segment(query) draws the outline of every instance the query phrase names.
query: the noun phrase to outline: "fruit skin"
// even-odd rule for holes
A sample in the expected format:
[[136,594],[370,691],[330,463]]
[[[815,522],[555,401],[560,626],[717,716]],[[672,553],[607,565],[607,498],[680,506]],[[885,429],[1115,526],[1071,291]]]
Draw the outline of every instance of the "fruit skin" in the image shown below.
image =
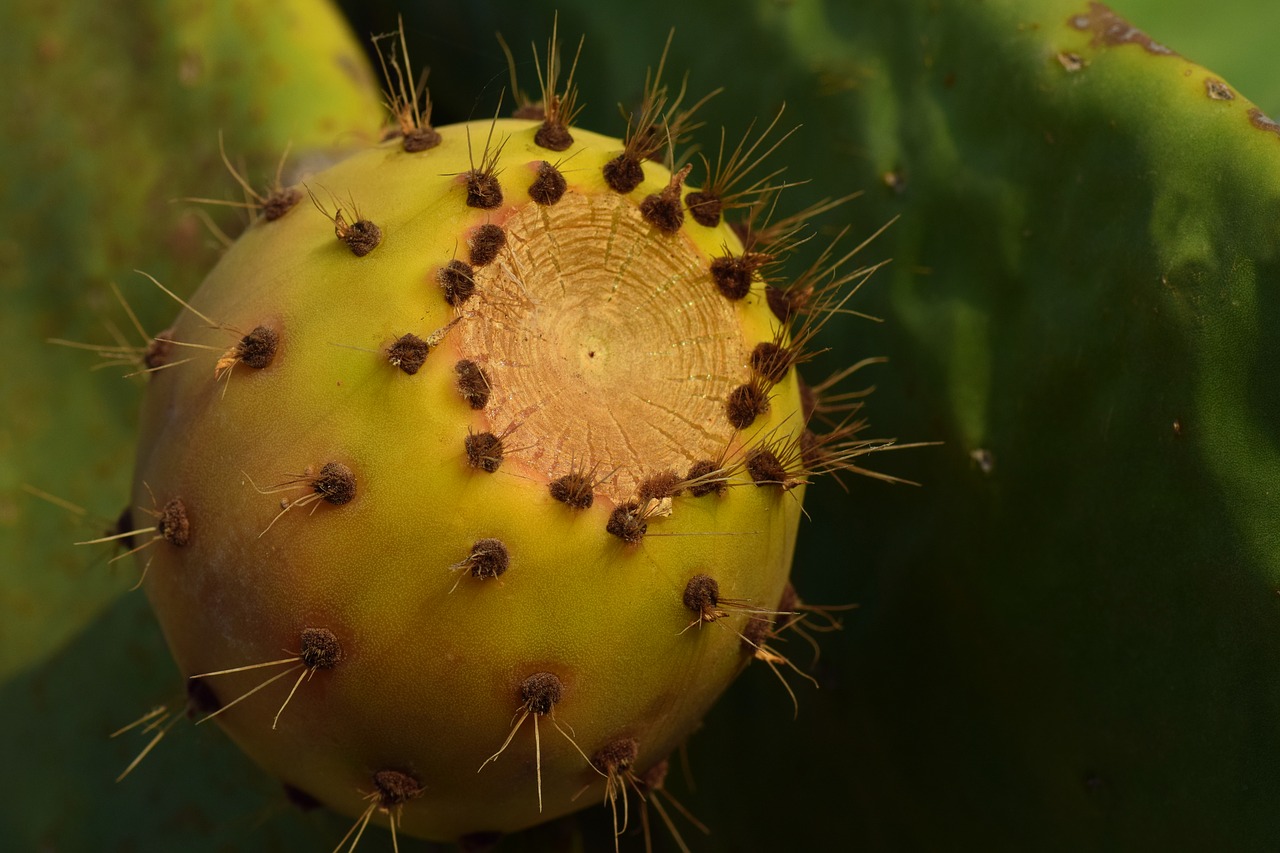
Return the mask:
[[[654,289],[642,300],[679,318],[724,315],[728,326],[707,326],[708,338],[732,337],[710,387],[655,402],[677,409],[704,395],[717,402],[750,376],[750,347],[778,333],[759,282],[746,299],[730,302],[717,292],[709,271],[711,258],[742,247],[727,224],[663,234],[639,220],[638,205],[668,188],[670,172],[646,163],[646,181],[625,199],[606,187],[600,170],[623,143],[576,128],[568,194],[554,206],[538,206],[527,195],[548,152],[532,143],[538,122],[503,120],[440,128],[440,146],[409,154],[394,139],[305,179],[328,218],[305,203],[274,222],[259,221],[233,246],[189,303],[201,316],[183,311],[171,339],[221,349],[260,324],[279,334],[279,349],[261,370],[233,363],[224,377],[215,376],[215,355],[153,375],[143,411],[134,492],[139,507],[181,496],[191,525],[188,545],[159,541],[138,556],[149,565],[145,586],[182,673],[188,676],[278,659],[305,627],[329,628],[342,644],[342,662],[304,681],[272,730],[287,686],[257,694],[216,717],[246,752],[273,774],[345,814],[363,813],[372,774],[388,769],[412,774],[426,791],[395,811],[400,832],[447,841],[477,831],[512,831],[593,803],[603,780],[545,718],[541,724],[541,814],[530,725],[525,726],[502,757],[476,772],[508,735],[524,678],[550,670],[565,687],[553,714],[588,756],[621,736],[640,740],[639,770],[647,769],[680,744],[750,657],[740,638],[747,612],[700,625],[681,600],[688,579],[706,572],[741,609],[773,610],[789,574],[804,486],[756,485],[735,461],[732,487],[723,495],[673,497],[670,515],[653,514],[645,537],[631,545],[605,529],[644,473],[680,469],[725,446],[732,461],[765,439],[798,441],[800,400],[794,371],[773,387],[769,411],[735,434],[719,401],[702,450],[678,447],[664,458],[591,457],[591,448],[570,446],[548,463],[533,432],[538,409],[591,384],[580,411],[599,393],[618,419],[630,411],[626,370],[586,360],[565,372],[569,385],[538,398],[508,401],[502,353],[479,348],[476,326],[521,324],[519,315],[485,313],[485,269],[476,271],[477,295],[451,309],[438,285],[438,270],[466,253],[467,235],[486,222],[512,226],[524,209],[540,220],[593,200],[606,211],[602,245],[629,234],[618,219],[639,221],[647,233],[621,265],[640,267],[646,253],[695,257],[699,303],[666,296],[668,281],[618,279],[618,300],[629,287]],[[558,341],[569,360],[590,344],[590,359],[645,365],[643,346],[680,349],[661,323],[638,330],[634,313],[610,317],[608,290],[598,306],[570,304],[558,321],[528,333],[554,336],[562,324],[583,335]],[[336,506],[320,500],[284,513],[269,487],[335,460],[354,471],[355,497]],[[572,461],[590,471],[616,471],[588,509],[574,510],[552,498],[548,486]],[[488,359],[496,399],[476,412],[457,390],[455,364],[462,357]],[[467,172],[501,148],[495,168],[506,201],[493,211],[468,207]],[[455,571],[477,540],[501,539],[511,563],[500,577],[478,580]],[[466,464],[467,436],[512,427],[503,464],[493,473]],[[389,361],[385,349],[409,330],[436,345],[412,376]],[[373,221],[383,240],[360,258],[334,236],[337,204],[346,223]],[[264,680],[258,671],[207,679],[225,705]]]

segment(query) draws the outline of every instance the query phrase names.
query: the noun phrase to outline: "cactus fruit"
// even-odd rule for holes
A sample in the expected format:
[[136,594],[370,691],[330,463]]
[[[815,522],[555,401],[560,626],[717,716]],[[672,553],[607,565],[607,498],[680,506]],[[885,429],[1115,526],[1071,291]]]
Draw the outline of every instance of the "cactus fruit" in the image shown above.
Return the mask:
[[[655,789],[668,754],[683,742],[746,662],[787,665],[769,641],[799,616],[788,581],[804,489],[811,475],[848,468],[877,444],[857,438],[862,422],[846,417],[821,437],[806,428],[815,405],[795,372],[816,332],[868,270],[844,271],[853,253],[828,260],[785,289],[770,266],[796,237],[796,219],[768,225],[757,202],[778,185],[748,179],[773,125],[718,161],[701,192],[688,187],[692,165],[674,169],[653,159],[673,147],[691,113],[652,74],[640,116],[620,140],[572,126],[573,82],[557,86],[554,46],[548,53],[543,115],[436,127],[393,51],[386,63],[396,124],[380,143],[306,179],[284,211],[268,204],[157,341],[142,418],[132,503],[155,521],[130,530],[152,604],[181,672],[200,688],[200,706],[259,764],[296,791],[354,817],[353,845],[373,819],[400,833],[444,841],[517,830],[606,798]],[[750,211],[735,229],[734,208]]]

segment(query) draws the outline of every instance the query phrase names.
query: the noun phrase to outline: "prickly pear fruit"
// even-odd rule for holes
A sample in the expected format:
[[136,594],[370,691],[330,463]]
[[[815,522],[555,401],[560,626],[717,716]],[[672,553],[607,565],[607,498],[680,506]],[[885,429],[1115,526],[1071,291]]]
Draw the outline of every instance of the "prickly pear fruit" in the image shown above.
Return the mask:
[[517,830],[635,786],[684,740],[747,661],[780,661],[767,643],[780,619],[806,479],[858,453],[849,427],[819,439],[809,432],[795,363],[813,330],[822,288],[767,289],[760,268],[770,259],[754,234],[746,241],[685,184],[689,174],[644,159],[658,147],[648,127],[621,141],[569,126],[548,109],[545,121],[510,119],[434,128],[417,116],[380,144],[306,180],[282,216],[262,216],[234,245],[157,343],[143,415],[133,498],[155,521],[135,525],[146,590],[197,705],[269,772],[335,810],[412,835],[439,840]]

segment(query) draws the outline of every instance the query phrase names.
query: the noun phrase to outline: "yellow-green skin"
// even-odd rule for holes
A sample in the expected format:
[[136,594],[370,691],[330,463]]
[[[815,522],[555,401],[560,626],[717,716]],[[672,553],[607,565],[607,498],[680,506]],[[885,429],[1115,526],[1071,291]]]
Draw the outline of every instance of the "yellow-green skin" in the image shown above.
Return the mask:
[[[388,363],[384,347],[407,331],[424,337],[456,317],[433,279],[434,269],[465,253],[465,230],[527,203],[536,163],[564,160],[570,193],[607,194],[600,167],[623,148],[620,141],[574,129],[574,147],[560,155],[534,145],[535,121],[501,120],[492,141],[508,137],[497,168],[507,201],[500,212],[469,209],[460,175],[471,168],[466,125],[445,127],[439,147],[410,155],[392,140],[304,181],[329,208],[352,199],[385,236],[371,255],[356,258],[335,236],[332,222],[306,200],[274,223],[260,220],[232,247],[189,304],[211,320],[242,333],[264,323],[280,331],[280,350],[265,370],[238,365],[219,382],[213,364],[239,336],[183,310],[170,336],[217,350],[177,347],[174,355],[193,361],[154,373],[144,407],[133,500],[142,509],[181,497],[190,520],[190,543],[179,548],[160,538],[138,554],[149,565],[145,586],[183,676],[288,658],[305,627],[328,627],[342,643],[342,662],[302,682],[273,730],[272,721],[296,677],[289,675],[215,718],[244,751],[270,773],[350,816],[366,811],[374,772],[391,768],[414,775],[424,791],[399,811],[399,832],[443,841],[480,831],[514,831],[600,801],[605,781],[545,717],[540,722],[543,811],[538,811],[533,724],[528,720],[500,758],[476,772],[505,740],[520,706],[519,684],[535,671],[554,671],[566,688],[553,716],[588,756],[620,736],[639,740],[638,772],[654,765],[685,739],[750,657],[739,635],[749,617],[741,611],[700,627],[681,601],[686,581],[700,572],[717,578],[723,597],[774,610],[789,574],[803,488],[757,487],[740,467],[725,494],[674,498],[670,516],[652,518],[643,541],[629,545],[604,530],[613,502],[601,496],[586,510],[573,510],[550,498],[546,482],[512,464],[492,474],[467,466],[462,445],[467,432],[491,429],[484,412],[470,410],[455,388],[456,329],[411,377]],[[358,481],[356,499],[341,507],[319,502],[278,515],[281,499],[305,496],[307,489],[266,496],[265,489],[334,459],[350,466]],[[771,390],[771,409],[733,439],[734,448],[803,429],[793,371]],[[478,580],[449,570],[483,537],[497,537],[510,549],[510,569],[498,579]],[[741,382],[750,375],[745,357],[753,343],[772,338],[777,328],[757,280],[749,297],[733,305],[744,336]],[[705,228],[687,217],[679,235],[710,258],[742,247],[727,225]],[[205,679],[225,705],[285,667]],[[635,203],[668,185],[669,171],[645,162],[646,181],[626,197]],[[478,164],[491,122],[470,124],[472,154]]]

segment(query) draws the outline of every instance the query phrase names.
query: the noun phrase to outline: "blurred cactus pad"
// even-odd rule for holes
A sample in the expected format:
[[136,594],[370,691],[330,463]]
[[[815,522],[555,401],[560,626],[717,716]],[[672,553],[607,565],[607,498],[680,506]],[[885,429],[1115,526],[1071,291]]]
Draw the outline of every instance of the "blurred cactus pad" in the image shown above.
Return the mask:
[[[769,673],[748,673],[727,694],[689,744],[692,790],[673,773],[672,787],[713,834],[685,833],[694,850],[1272,850],[1280,837],[1280,450],[1280,336],[1280,126],[1267,116],[1280,105],[1264,37],[1270,2],[1229,2],[1187,37],[1219,32],[1244,80],[1225,75],[1175,39],[1192,18],[1171,5],[1133,0],[1132,19],[1090,0],[813,0],[612,5],[558,2],[561,34],[587,34],[579,75],[587,108],[577,123],[604,133],[622,133],[616,103],[634,103],[672,25],[677,29],[667,62],[698,93],[726,86],[704,114],[703,151],[777,112],[805,126],[786,143],[789,210],[862,190],[828,219],[866,236],[898,216],[865,259],[891,259],[851,305],[884,321],[839,316],[828,326],[829,370],[867,355],[887,355],[866,408],[876,434],[942,444],[886,456],[877,467],[921,487],[857,480],[812,488],[794,575],[807,601],[859,603],[813,669],[822,689],[799,685],[800,723]],[[302,812],[216,732],[186,726],[119,786],[111,782],[146,740],[106,737],[177,691],[175,672],[141,596],[126,593],[136,576],[69,542],[98,534],[124,505],[136,393],[116,375],[90,375],[92,357],[43,344],[50,337],[109,342],[110,280],[120,282],[151,333],[173,308],[127,279],[136,266],[188,293],[216,256],[178,197],[235,193],[217,157],[218,130],[260,182],[292,139],[295,151],[377,128],[379,118],[358,48],[324,7],[298,0],[250,13],[239,4],[121,5],[10,3],[0,15],[8,35],[1,280],[7,341],[0,426],[0,546],[5,574],[0,717],[5,759],[0,831],[15,850],[331,850],[346,825],[322,812]],[[437,123],[490,116],[508,76],[495,29],[513,45],[524,87],[536,83],[529,41],[545,42],[552,9],[528,3],[427,3],[347,5],[356,33],[388,32],[401,10],[414,59],[429,66]],[[499,850],[607,849],[607,812],[506,840]],[[24,484],[84,506],[84,518],[38,500]],[[388,836],[370,832],[360,849],[391,849]]]

